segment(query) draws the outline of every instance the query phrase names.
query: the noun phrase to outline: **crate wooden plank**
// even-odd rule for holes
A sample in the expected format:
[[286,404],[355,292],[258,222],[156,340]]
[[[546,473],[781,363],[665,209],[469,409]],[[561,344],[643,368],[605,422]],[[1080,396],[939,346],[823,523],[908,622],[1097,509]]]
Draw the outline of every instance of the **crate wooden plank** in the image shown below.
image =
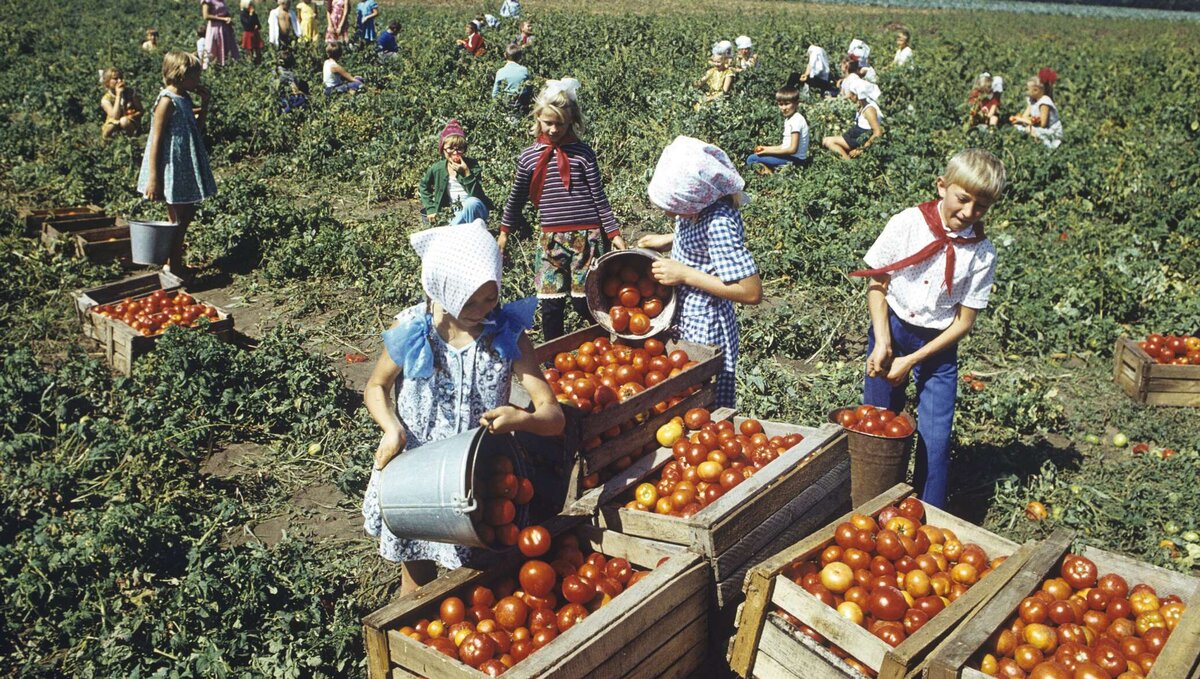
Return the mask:
[[854,657],[873,669],[877,670],[882,666],[887,646],[861,626],[846,623],[845,619],[834,609],[822,603],[787,578],[779,578],[770,602],[792,614],[821,634],[832,643],[851,653]]
[[75,250],[77,255],[94,262],[103,262],[131,258],[131,245],[128,225],[96,229],[74,234]]
[[1117,339],[1114,348],[1114,381],[1135,401],[1148,405],[1181,406],[1200,407],[1200,366],[1188,365],[1158,364],[1130,338],[1122,337]]
[[[668,665],[667,670],[658,675],[658,679],[675,679],[692,678],[706,675],[701,670],[707,656],[707,649],[701,645],[693,648],[675,662]],[[641,679],[641,675],[634,674],[628,679]]]
[[420,676],[407,672],[400,668],[397,667],[392,669],[391,675],[392,679],[420,679]]
[[100,215],[81,216],[47,219],[41,225],[41,241],[44,246],[52,248],[61,241],[71,239],[75,234],[85,231],[112,227],[116,225],[115,217]]
[[764,630],[759,657],[767,661],[767,668],[762,672],[756,664],[754,676],[784,677],[791,679],[842,677],[865,679],[863,675],[836,657],[829,651],[818,646],[785,621],[776,616],[770,616]]
[[39,209],[22,208],[18,210],[18,218],[24,220],[26,232],[30,234],[39,233],[43,223],[48,219],[86,215],[86,216],[105,215],[104,208],[91,204],[80,206]]
[[[657,676],[684,655],[692,646],[704,644],[707,621],[707,598],[699,591],[680,606],[664,611],[659,619],[650,623],[657,630],[664,630],[663,634],[639,634],[627,647],[620,649],[607,660],[591,670],[594,676],[609,677]],[[638,667],[649,663],[654,669]]]

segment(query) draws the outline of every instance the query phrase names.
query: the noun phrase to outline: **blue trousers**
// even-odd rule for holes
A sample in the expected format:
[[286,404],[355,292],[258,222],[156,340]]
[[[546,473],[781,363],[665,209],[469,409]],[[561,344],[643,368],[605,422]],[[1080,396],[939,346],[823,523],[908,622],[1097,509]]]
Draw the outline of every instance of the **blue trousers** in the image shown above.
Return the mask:
[[752,166],[757,163],[762,164],[774,169],[791,164],[799,166],[804,166],[808,164],[807,159],[803,160],[796,159],[795,157],[771,155],[767,155],[751,154],[747,159],[747,165]]
[[477,219],[481,219],[486,222],[490,213],[487,208],[481,200],[473,197],[468,197],[463,199],[461,209],[454,216],[448,225],[455,225],[473,222]]
[[[931,356],[913,368],[912,375],[915,382],[918,405],[916,418],[918,437],[914,484],[920,499],[938,507],[945,506],[949,466],[949,453],[958,381],[957,344]],[[889,318],[893,358],[914,353],[940,334],[941,330],[915,326],[901,320],[889,309]],[[907,382],[894,387],[882,376],[865,378],[864,403],[878,407],[886,407],[899,414],[905,407]],[[873,328],[868,334],[868,356],[875,347]]]

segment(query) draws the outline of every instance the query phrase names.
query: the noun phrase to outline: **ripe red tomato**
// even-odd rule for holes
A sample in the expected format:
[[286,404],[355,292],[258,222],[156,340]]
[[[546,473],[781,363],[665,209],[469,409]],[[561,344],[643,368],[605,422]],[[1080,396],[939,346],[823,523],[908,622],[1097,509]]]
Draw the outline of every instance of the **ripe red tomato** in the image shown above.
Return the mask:
[[900,590],[895,587],[884,586],[875,588],[871,593],[868,606],[869,613],[882,620],[895,621],[901,620],[908,607],[907,602]]
[[514,503],[510,500],[505,498],[497,498],[488,501],[485,507],[484,516],[485,522],[494,527],[510,523],[514,520],[516,511]]
[[642,310],[647,317],[651,318],[655,318],[661,314],[664,308],[664,305],[662,301],[656,297],[651,297],[642,303]]
[[522,589],[527,593],[537,597],[546,597],[551,591],[555,583],[556,575],[553,569],[548,563],[538,560],[529,560],[523,565],[519,573],[519,579]]
[[626,308],[618,306],[612,306],[609,311],[610,321],[615,332],[624,332],[628,330],[630,321],[630,314]]
[[557,615],[557,627],[560,632],[564,632],[587,617],[588,613],[586,609],[579,603],[568,603],[560,609]]
[[628,308],[639,307],[641,300],[641,294],[636,286],[628,285],[621,288],[618,294],[618,299],[621,305]]
[[528,504],[532,499],[534,495],[534,486],[529,478],[518,477],[519,481],[519,487],[517,495],[514,500],[516,504]]
[[496,652],[496,645],[489,635],[477,633],[471,633],[462,642],[459,647],[459,657],[462,662],[474,668],[478,668],[485,662],[492,659]]
[[549,551],[551,544],[551,536],[548,530],[542,526],[534,525],[521,530],[518,539],[518,546],[522,554],[528,557],[536,557],[544,555]]
[[669,360],[674,368],[683,369],[690,359],[685,350],[677,349],[669,353]]
[[509,595],[503,598],[497,603],[494,610],[497,623],[502,627],[510,631],[524,626],[529,613],[529,609],[526,603],[517,597]]
[[640,311],[635,311],[630,314],[629,325],[629,332],[635,335],[643,335],[649,332],[651,326],[650,317]]
[[1069,555],[1065,559],[1061,569],[1061,577],[1075,590],[1090,588],[1097,584],[1097,567],[1093,561],[1077,555]]
[[459,597],[449,597],[441,602],[439,610],[439,617],[448,626],[461,622],[465,619],[466,609],[464,602]]

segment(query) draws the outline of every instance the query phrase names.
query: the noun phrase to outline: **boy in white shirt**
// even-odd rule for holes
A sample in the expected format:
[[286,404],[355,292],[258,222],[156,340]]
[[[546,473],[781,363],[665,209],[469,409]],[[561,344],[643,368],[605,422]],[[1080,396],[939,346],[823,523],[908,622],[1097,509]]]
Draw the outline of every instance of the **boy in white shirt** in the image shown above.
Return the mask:
[[[987,306],[994,278],[996,250],[983,231],[982,217],[1002,194],[1006,183],[1005,167],[995,156],[981,149],[967,149],[956,154],[936,182],[940,199],[907,209],[892,217],[863,260],[872,268],[850,274],[871,278],[867,295],[871,321],[863,403],[900,412],[905,408],[905,394],[910,372],[915,380],[918,403],[917,420],[918,442],[914,484],[922,500],[940,508],[946,500],[951,436],[958,381],[957,344],[972,328],[980,310]],[[880,470],[851,468],[852,478],[870,479],[879,475]]]
[[806,166],[810,163],[808,156],[808,150],[810,139],[809,127],[805,118],[798,110],[800,92],[794,87],[786,85],[775,92],[775,100],[781,114],[784,118],[784,129],[781,143],[777,146],[755,146],[753,154],[748,157],[747,164],[756,168],[760,174],[769,174],[782,167],[791,164]]

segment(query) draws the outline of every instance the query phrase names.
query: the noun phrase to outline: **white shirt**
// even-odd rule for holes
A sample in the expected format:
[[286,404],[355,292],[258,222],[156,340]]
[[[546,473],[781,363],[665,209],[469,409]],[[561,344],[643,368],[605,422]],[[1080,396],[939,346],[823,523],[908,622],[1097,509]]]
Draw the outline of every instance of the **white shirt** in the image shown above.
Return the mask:
[[196,45],[196,52],[203,69],[207,68],[209,61],[209,53],[206,44],[205,38],[198,38]]
[[807,122],[803,115],[798,111],[785,120],[783,135],[781,145],[785,148],[789,147],[791,143],[793,133],[799,133],[799,138],[797,148],[793,156],[799,159],[806,159],[810,140],[810,134]]
[[337,63],[335,60],[330,58],[325,60],[323,67],[323,83],[325,87],[335,87],[342,84],[342,77],[333,70]]
[[893,62],[894,65],[904,65],[912,58],[912,50],[910,46],[906,46],[903,48],[896,51]]
[[850,87],[855,80],[863,79],[858,74],[854,73],[849,73],[842,79],[840,92],[842,96],[846,96],[850,90]]
[[518,18],[521,10],[520,4],[518,0],[504,0],[500,9],[500,16],[508,18]]
[[457,179],[457,175],[450,175],[448,179],[448,185],[447,187],[451,204],[458,205],[468,196],[467,192]]
[[866,67],[862,69],[862,78],[866,80],[871,83],[877,83],[877,75],[875,69],[872,67]]
[[[920,327],[944,329],[953,322],[958,304],[975,309],[986,309],[993,284],[996,252],[990,239],[975,243],[957,245],[953,278],[953,294],[948,293],[944,282],[946,261],[945,250],[940,250],[932,257],[914,265],[891,272],[886,298],[889,306],[901,320]],[[880,268],[912,255],[935,240],[918,207],[911,207],[893,216],[863,259],[870,268]],[[957,234],[951,233],[950,238],[975,236],[975,227],[970,227]]]
[[809,59],[808,68],[809,77],[814,78],[828,78],[829,74],[829,64],[828,57],[825,50],[821,47],[817,45],[810,45],[808,52]]

